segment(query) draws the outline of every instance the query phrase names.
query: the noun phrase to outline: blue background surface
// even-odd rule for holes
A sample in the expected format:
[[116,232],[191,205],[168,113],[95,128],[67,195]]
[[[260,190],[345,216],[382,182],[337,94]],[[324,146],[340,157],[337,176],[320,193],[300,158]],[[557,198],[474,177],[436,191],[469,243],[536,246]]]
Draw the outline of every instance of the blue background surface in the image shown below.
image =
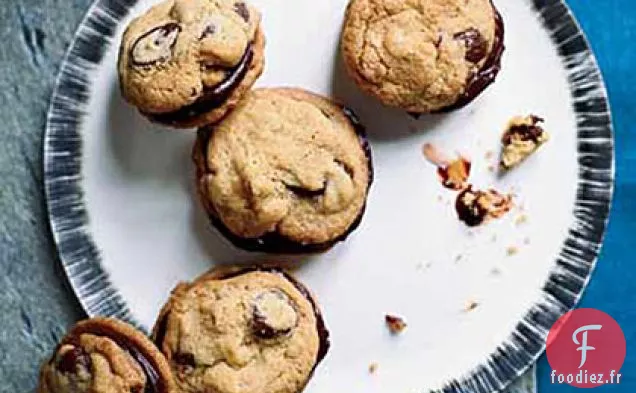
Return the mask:
[[[616,164],[616,177],[615,192],[608,230],[595,273],[579,307],[590,307],[600,309],[615,318],[623,329],[627,344],[627,356],[623,367],[620,385],[607,385],[595,388],[594,392],[636,392],[636,356],[632,350],[636,340],[636,269],[633,246],[636,235],[636,136],[633,123],[636,119],[636,73],[636,0],[567,0],[586,34],[595,53],[607,85],[614,122]],[[551,370],[544,355],[539,362],[538,380],[540,393],[581,392],[577,388],[551,384],[550,379]]]

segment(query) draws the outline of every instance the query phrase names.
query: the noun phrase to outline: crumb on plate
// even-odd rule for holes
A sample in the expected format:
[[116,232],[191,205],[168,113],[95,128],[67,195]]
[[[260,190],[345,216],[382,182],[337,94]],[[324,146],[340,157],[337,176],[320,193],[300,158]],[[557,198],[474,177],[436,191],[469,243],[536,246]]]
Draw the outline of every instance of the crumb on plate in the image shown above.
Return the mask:
[[385,322],[387,327],[392,334],[398,334],[404,331],[407,325],[403,318],[391,314],[387,314],[385,317]]
[[465,311],[468,312],[472,311],[478,307],[479,303],[475,301],[471,300],[466,304]]
[[521,225],[527,222],[528,218],[529,217],[525,214],[520,214],[515,218],[514,223],[517,225]]

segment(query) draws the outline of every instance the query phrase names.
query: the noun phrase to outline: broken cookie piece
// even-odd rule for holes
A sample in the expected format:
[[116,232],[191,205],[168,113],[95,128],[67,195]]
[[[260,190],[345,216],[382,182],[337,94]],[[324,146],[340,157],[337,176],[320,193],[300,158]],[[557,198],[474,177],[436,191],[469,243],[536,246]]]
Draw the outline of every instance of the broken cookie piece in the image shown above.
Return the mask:
[[400,317],[388,314],[386,315],[385,316],[385,322],[387,327],[392,334],[398,334],[402,332],[407,326],[406,322]]
[[490,219],[501,217],[511,209],[513,205],[511,196],[502,194],[492,189],[486,191],[474,190],[470,185],[458,194],[455,205],[456,211],[459,218],[462,221],[468,226],[478,226]]
[[523,117],[517,116],[510,120],[501,140],[502,146],[502,151],[500,159],[500,168],[503,170],[508,170],[518,165],[526,158],[532,154],[543,144],[548,141],[550,135],[539,125],[545,121],[540,117],[533,115]]
[[437,147],[430,143],[427,143],[422,146],[422,153],[427,160],[438,167],[437,173],[441,182],[444,187],[454,190],[461,190],[467,185],[466,183],[470,174],[471,162],[466,158],[460,155],[453,159],[451,159]]
[[442,185],[447,188],[454,190],[460,190],[466,187],[466,183],[470,174],[471,162],[463,157],[459,157],[452,161],[445,167],[438,167],[438,172]]

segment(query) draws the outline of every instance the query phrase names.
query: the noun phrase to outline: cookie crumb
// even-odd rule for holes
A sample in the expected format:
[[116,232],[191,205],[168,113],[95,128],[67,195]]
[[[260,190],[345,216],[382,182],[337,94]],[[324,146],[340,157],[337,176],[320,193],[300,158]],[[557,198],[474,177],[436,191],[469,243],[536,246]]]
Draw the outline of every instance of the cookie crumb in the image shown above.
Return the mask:
[[494,233],[491,237],[491,242],[496,242],[497,240],[497,235],[495,234]]
[[404,331],[404,330],[407,326],[406,322],[400,317],[393,315],[389,314],[385,315],[385,322],[387,327],[392,334],[399,334]]
[[443,197],[440,195],[438,195],[437,198],[438,202],[442,202],[443,201]]
[[492,173],[493,173],[497,170],[496,169],[494,165],[489,165],[488,167],[488,171]]
[[501,217],[509,211],[513,206],[512,196],[502,194],[492,188],[486,191],[477,190],[473,190],[470,184],[456,197],[455,207],[458,218],[471,228],[480,225],[488,220]]
[[519,252],[519,248],[515,246],[510,246],[506,249],[506,253],[508,256],[512,256],[518,253]]
[[463,255],[461,254],[457,254],[454,258],[454,262],[456,263],[460,261],[463,257]]
[[494,276],[499,276],[501,274],[501,270],[499,268],[495,267],[490,270],[490,274]]
[[373,362],[369,364],[368,369],[369,374],[373,374],[377,371],[378,365],[376,362]]
[[529,237],[525,237],[523,241],[524,244],[526,245],[530,244],[530,239]]
[[494,155],[494,152],[491,150],[490,150],[485,153],[485,159],[487,160],[491,159]]
[[425,158],[431,163],[436,166],[440,167],[444,167],[448,165],[450,161],[436,146],[430,143],[425,143],[422,147],[422,152]]
[[438,166],[438,170],[437,170],[439,178],[443,186],[452,190],[460,190],[466,187],[466,183],[470,175],[471,162],[467,159],[461,156],[453,160],[445,166]]
[[468,312],[472,311],[478,307],[479,303],[471,300],[466,304],[465,311]]
[[527,222],[528,218],[526,214],[520,214],[520,215],[516,217],[514,221],[515,225],[521,225]]

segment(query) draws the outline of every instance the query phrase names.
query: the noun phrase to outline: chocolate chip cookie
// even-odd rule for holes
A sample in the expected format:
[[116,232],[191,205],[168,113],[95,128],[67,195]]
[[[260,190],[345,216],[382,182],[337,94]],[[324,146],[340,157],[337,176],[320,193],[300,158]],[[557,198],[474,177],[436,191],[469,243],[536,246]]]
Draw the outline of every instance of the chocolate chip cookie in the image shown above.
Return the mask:
[[117,393],[143,392],[148,393],[175,393],[176,386],[166,359],[150,340],[145,335],[126,323],[117,320],[104,318],[95,318],[80,322],[71,329],[59,344],[50,360],[41,367],[38,393],[90,393],[94,392]]
[[371,153],[361,125],[351,111],[317,95],[298,89],[258,89],[247,94],[233,112],[216,126],[200,130],[193,154],[197,169],[198,187],[201,200],[214,226],[238,247],[253,251],[288,253],[316,252],[327,249],[335,243],[344,239],[361,221],[372,176]]
[[351,0],[347,9],[341,40],[341,45],[345,66],[349,74],[362,90],[376,97],[386,105],[402,108],[413,114],[447,111],[462,107],[471,101],[493,82],[500,68],[500,62],[504,47],[503,42],[504,32],[502,18],[490,0],[424,0],[406,1],[384,0]]
[[173,291],[170,299],[161,312],[153,331],[153,337],[169,361],[179,388],[184,393],[212,392],[221,393],[297,393],[304,388],[317,365],[326,354],[329,345],[328,334],[316,302],[305,287],[289,275],[273,268],[257,267],[227,267],[215,269],[190,283],[179,284]]
[[182,128],[200,126],[218,121],[235,105],[254,83],[263,70],[264,60],[264,36],[260,26],[260,13],[242,0],[166,0],[153,7],[144,14],[131,22],[124,34],[121,45],[118,66],[121,89],[125,99],[138,108],[143,115],[156,122]]

